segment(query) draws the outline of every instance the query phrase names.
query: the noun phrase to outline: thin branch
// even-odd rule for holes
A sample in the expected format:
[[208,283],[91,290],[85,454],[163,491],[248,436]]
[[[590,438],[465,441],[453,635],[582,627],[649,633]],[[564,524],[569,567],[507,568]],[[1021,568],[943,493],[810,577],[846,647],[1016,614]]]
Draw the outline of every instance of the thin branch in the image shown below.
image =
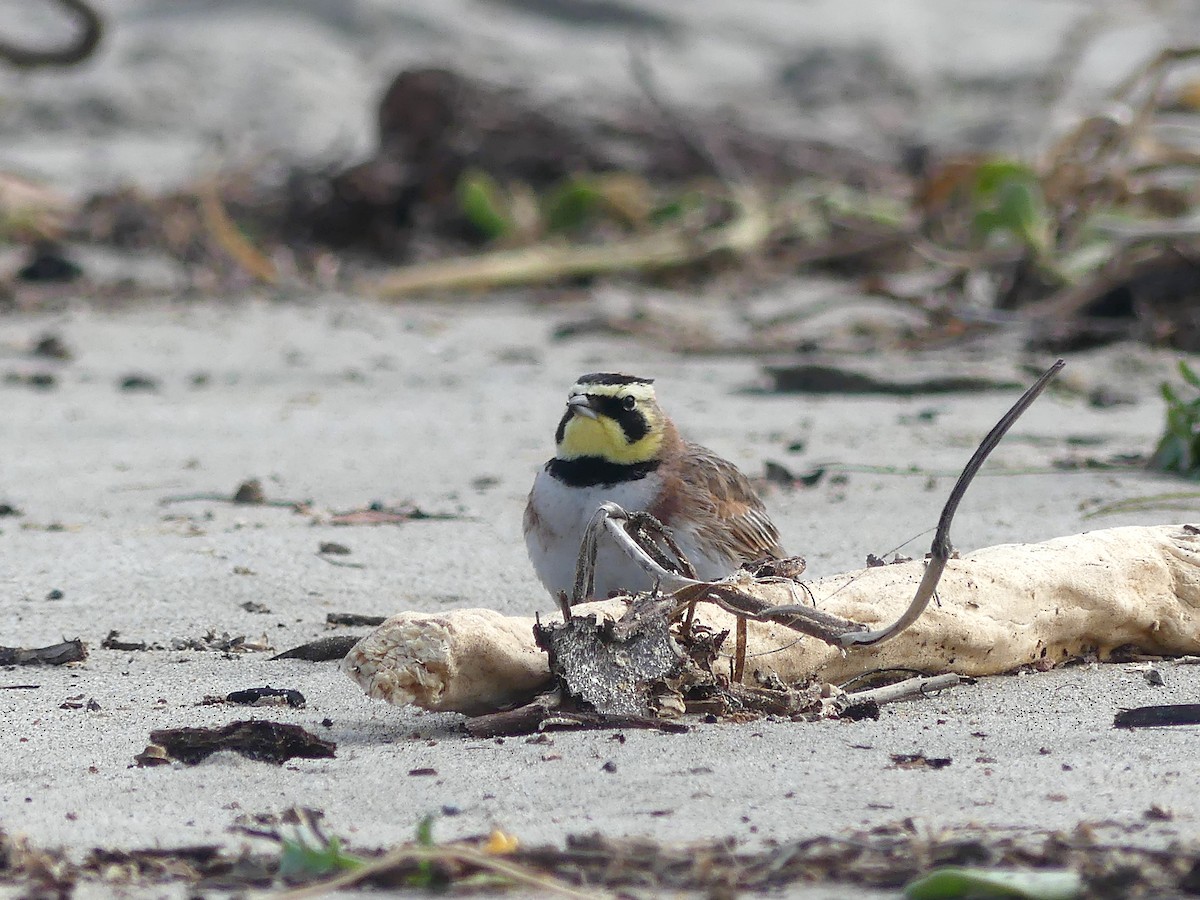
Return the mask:
[[927,696],[931,692],[938,691],[959,685],[963,680],[959,675],[951,673],[936,676],[912,678],[879,688],[844,694],[845,701],[850,704],[873,701],[880,705],[904,699]]
[[675,134],[676,138],[708,167],[713,175],[726,185],[747,184],[749,180],[743,168],[735,159],[719,151],[702,131],[698,129],[665,100],[659,90],[655,74],[647,58],[644,46],[633,43],[630,47],[629,62],[631,75],[635,84],[658,113],[664,122]]

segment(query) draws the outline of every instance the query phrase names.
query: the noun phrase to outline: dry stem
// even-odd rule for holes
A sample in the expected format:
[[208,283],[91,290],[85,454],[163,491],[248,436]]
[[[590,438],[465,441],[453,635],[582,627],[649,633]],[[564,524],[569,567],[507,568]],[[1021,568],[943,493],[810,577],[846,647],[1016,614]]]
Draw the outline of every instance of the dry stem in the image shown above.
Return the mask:
[[406,267],[364,286],[364,290],[390,298],[425,292],[488,289],[624,271],[653,270],[696,263],[722,251],[742,255],[760,247],[770,235],[773,223],[767,207],[754,189],[746,186],[735,188],[732,199],[737,213],[725,226],[698,233],[679,230],[667,231],[596,246],[544,243],[525,248],[449,259]]

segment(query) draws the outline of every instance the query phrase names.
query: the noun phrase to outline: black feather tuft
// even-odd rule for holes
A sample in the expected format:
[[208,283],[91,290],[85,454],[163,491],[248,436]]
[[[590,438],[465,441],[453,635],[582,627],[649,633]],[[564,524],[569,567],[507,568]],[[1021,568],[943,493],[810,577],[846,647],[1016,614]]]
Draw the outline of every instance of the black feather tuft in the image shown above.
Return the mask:
[[632,376],[618,373],[591,373],[578,378],[576,384],[611,385],[642,384],[653,384],[655,379]]

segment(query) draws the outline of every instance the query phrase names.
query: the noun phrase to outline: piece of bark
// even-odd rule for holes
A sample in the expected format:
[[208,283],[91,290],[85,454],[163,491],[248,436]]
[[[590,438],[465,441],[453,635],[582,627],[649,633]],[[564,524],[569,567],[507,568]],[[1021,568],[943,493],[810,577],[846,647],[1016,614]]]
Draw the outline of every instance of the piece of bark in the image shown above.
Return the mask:
[[81,639],[64,640],[58,644],[40,648],[22,648],[0,647],[0,666],[27,665],[62,665],[81,661],[87,657],[87,646]]
[[359,636],[347,635],[337,635],[323,638],[289,649],[273,656],[271,660],[288,659],[298,659],[313,662],[321,662],[342,659],[360,640]]
[[[1092,652],[1104,659],[1119,647],[1134,646],[1145,652],[1173,655],[1200,653],[1200,536],[1187,525],[1114,528],[1032,544],[1012,544],[986,548],[949,562],[938,588],[941,606],[930,606],[914,624],[886,644],[843,651],[774,623],[749,622],[747,653],[751,670],[795,684],[814,676],[837,683],[873,669],[907,667],[977,676],[1001,673],[1030,663],[1055,662]],[[370,696],[396,703],[475,715],[503,707],[547,687],[550,670],[534,642],[532,617],[506,617],[488,610],[463,610],[439,614],[403,613],[388,620],[349,652],[342,666]],[[906,608],[925,569],[923,560],[832,576],[808,583],[818,609],[877,628],[893,620]],[[785,583],[757,582],[739,575],[749,594],[774,605],[802,602]],[[701,602],[696,619],[716,631],[734,630],[734,616]],[[626,606],[619,599],[575,606],[575,614],[619,617]]]
[[584,701],[599,713],[611,716],[643,716],[647,713],[653,686],[678,672],[682,664],[682,652],[670,634],[666,617],[661,615],[636,617],[627,614],[619,624],[634,623],[632,628],[620,629],[612,623],[589,617],[574,616],[568,621],[535,626],[535,642],[548,653],[550,668],[558,677],[565,692]]

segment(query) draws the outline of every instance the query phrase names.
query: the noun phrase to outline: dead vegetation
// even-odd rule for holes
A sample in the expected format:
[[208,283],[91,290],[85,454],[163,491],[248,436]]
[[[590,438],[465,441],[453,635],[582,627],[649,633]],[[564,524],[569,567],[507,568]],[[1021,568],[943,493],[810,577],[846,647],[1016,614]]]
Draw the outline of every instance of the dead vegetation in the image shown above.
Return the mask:
[[[899,328],[907,345],[935,344],[1018,322],[1030,323],[1030,345],[1059,352],[1130,337],[1187,351],[1200,348],[1197,166],[1196,47],[1168,49],[1132,72],[1100,111],[1045,141],[1048,149],[1036,158],[942,155],[935,146],[894,165],[834,145],[773,139],[723,119],[686,116],[659,94],[647,61],[635,56],[632,71],[644,101],[601,120],[566,109],[539,109],[519,95],[438,68],[401,72],[385,93],[378,111],[378,144],[373,158],[337,171],[292,173],[273,183],[252,170],[231,172],[173,196],[149,196],[132,189],[96,196],[73,210],[10,179],[2,192],[5,235],[38,243],[40,258],[48,258],[46,241],[96,242],[133,252],[153,250],[180,261],[192,289],[264,285],[301,289],[351,285],[387,297],[446,293],[472,297],[506,286],[570,285],[615,276],[683,286],[719,272],[749,288],[802,271],[824,270],[851,280],[853,293],[885,299],[924,324]],[[748,339],[673,333],[648,317],[639,322],[597,323],[697,350],[796,349],[773,322],[750,323]]]
[[590,835],[569,835],[564,847],[523,847],[495,835],[437,844],[428,835],[387,850],[349,852],[333,837],[315,846],[287,837],[287,829],[245,828],[245,834],[273,842],[278,849],[233,851],[210,845],[125,851],[95,848],[78,863],[59,851],[34,846],[20,837],[0,832],[0,883],[20,885],[43,894],[60,895],[89,884],[119,887],[182,884],[201,891],[263,889],[279,883],[310,883],[279,895],[295,898],[355,887],[380,889],[539,890],[549,895],[598,898],[635,891],[703,891],[714,897],[739,893],[768,894],[793,886],[827,883],[895,890],[930,872],[949,866],[1077,875],[1082,899],[1191,896],[1200,888],[1200,847],[1178,844],[1161,850],[1140,845],[1133,836],[1140,826],[1137,821],[1083,824],[1070,832],[1017,832],[978,828],[927,830],[908,820],[874,828],[752,848],[733,839],[684,845]]

